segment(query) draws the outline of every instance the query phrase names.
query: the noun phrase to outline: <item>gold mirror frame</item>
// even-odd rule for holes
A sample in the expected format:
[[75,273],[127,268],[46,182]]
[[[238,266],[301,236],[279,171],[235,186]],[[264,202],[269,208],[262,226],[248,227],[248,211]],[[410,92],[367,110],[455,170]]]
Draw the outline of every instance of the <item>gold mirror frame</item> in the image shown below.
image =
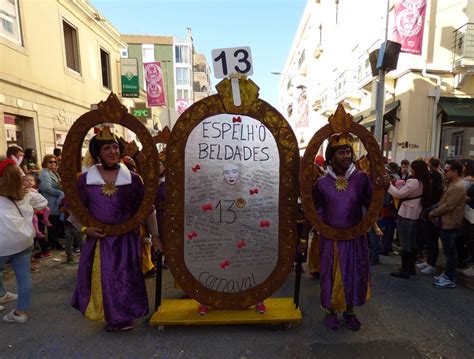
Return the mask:
[[[378,218],[382,206],[385,193],[385,188],[382,186],[375,185],[377,178],[385,175],[384,163],[381,151],[373,135],[363,126],[353,121],[352,115],[346,113],[340,103],[334,115],[329,116],[329,123],[317,131],[309,143],[302,160],[302,164],[300,170],[300,185],[302,205],[306,217],[322,236],[335,240],[350,240],[367,233]],[[313,178],[312,174],[314,167],[314,159],[321,145],[327,139],[334,133],[349,132],[355,135],[361,140],[367,151],[370,164],[370,177],[372,184],[372,199],[367,212],[361,221],[356,225],[346,229],[336,229],[326,224],[322,221],[317,213],[316,208],[313,202]]]
[[[251,80],[239,79],[242,106],[236,107],[233,103],[230,79],[225,79],[216,86],[218,94],[203,99],[189,107],[180,117],[174,127],[169,140],[166,154],[167,164],[165,216],[165,252],[168,267],[179,286],[191,297],[203,304],[220,309],[245,309],[269,297],[282,286],[293,266],[297,236],[296,223],[298,188],[299,153],[296,138],[290,126],[279,112],[266,102],[258,99],[258,88]],[[258,120],[269,129],[276,141],[279,153],[280,163],[279,196],[278,260],[272,272],[265,281],[255,287],[236,293],[228,293],[211,290],[204,286],[193,276],[186,266],[184,258],[184,209],[185,150],[188,138],[194,128],[205,119],[218,114],[246,115]]]
[[[102,228],[108,235],[119,235],[133,230],[139,227],[149,213],[153,205],[156,195],[158,179],[158,153],[153,139],[147,128],[138,120],[128,112],[118,99],[115,94],[111,93],[105,102],[101,101],[98,105],[98,109],[87,112],[76,120],[68,133],[64,145],[60,172],[64,192],[71,210],[84,226]],[[121,224],[111,225],[103,223],[91,216],[81,199],[77,190],[77,175],[81,170],[81,150],[83,141],[90,128],[103,123],[112,123],[121,125],[133,131],[138,137],[143,146],[141,152],[146,158],[142,165],[143,170],[141,175],[145,186],[145,193],[144,198],[137,212],[131,219]]]

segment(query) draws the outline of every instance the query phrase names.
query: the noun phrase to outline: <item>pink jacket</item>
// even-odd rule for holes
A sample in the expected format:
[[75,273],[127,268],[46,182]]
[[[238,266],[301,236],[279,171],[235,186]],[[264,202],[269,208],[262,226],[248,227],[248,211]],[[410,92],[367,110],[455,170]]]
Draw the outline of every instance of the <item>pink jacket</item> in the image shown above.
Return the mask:
[[418,219],[421,211],[422,210],[421,197],[415,199],[407,200],[403,199],[416,197],[420,196],[423,192],[423,186],[421,182],[417,179],[408,179],[406,183],[402,188],[398,190],[394,185],[390,185],[388,192],[395,198],[403,200],[400,207],[398,211],[399,216],[407,219],[416,220]]

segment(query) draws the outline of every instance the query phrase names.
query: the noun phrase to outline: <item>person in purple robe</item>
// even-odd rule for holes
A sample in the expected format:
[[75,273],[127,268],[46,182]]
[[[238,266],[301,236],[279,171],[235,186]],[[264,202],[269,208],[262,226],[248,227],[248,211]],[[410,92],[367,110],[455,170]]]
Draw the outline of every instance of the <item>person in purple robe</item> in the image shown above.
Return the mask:
[[[368,243],[365,235],[347,240],[333,240],[320,235],[320,253],[321,267],[320,271],[321,305],[327,312],[324,322],[327,327],[333,330],[338,329],[340,324],[336,312],[342,312],[345,324],[352,330],[359,330],[361,325],[353,310],[354,306],[362,306],[370,296],[370,271],[368,251]],[[327,164],[327,174],[319,178],[313,190],[313,200],[321,220],[332,227],[338,229],[347,229],[361,222],[363,215],[363,207],[368,208],[370,203],[372,190],[371,182],[367,174],[358,170],[355,165],[355,156],[350,142],[352,137],[347,133],[331,135],[325,155]]]
[[[129,330],[133,328],[134,320],[148,314],[148,302],[145,284],[141,269],[141,240],[139,228],[119,235],[109,235],[100,228],[82,226],[75,217],[72,221],[87,237],[82,247],[78,271],[76,288],[72,300],[72,306],[77,309],[87,318],[91,320],[106,321],[106,331]],[[78,178],[78,192],[90,215],[102,223],[118,225],[131,219],[137,211],[144,197],[145,187],[139,175],[129,170],[120,160],[123,156],[123,147],[109,128],[105,127],[90,141],[89,150],[96,164]],[[158,233],[155,212],[152,208],[145,221],[148,230],[152,235],[152,242],[155,250],[161,249],[162,245]]]

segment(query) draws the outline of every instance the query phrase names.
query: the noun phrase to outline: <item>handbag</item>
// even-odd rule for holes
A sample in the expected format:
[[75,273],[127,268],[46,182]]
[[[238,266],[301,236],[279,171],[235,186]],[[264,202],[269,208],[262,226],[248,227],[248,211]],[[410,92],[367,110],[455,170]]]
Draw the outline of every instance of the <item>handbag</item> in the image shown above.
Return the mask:
[[31,220],[27,220],[17,204],[11,198],[5,197],[12,202],[15,208],[12,206],[2,208],[2,212],[0,216],[0,227],[2,231],[0,238],[0,251],[1,255],[10,255],[20,252],[33,244],[34,230],[33,224]]
[[464,217],[469,223],[474,224],[474,209],[473,209],[469,206],[467,205],[465,206]]

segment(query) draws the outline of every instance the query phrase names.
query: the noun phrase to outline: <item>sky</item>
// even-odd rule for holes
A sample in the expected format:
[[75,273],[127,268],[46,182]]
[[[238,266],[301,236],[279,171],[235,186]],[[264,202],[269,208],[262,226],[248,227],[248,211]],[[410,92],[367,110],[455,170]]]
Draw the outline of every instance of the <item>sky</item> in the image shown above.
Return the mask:
[[[278,89],[280,77],[270,72],[282,72],[306,4],[306,0],[139,0],[90,0],[90,2],[120,33],[165,36],[186,37],[187,28],[191,28],[196,51],[205,55],[212,71],[211,49],[249,46],[251,50],[254,74],[250,77],[260,88],[259,97],[278,108]],[[212,85],[214,88],[220,80],[211,76]]]

